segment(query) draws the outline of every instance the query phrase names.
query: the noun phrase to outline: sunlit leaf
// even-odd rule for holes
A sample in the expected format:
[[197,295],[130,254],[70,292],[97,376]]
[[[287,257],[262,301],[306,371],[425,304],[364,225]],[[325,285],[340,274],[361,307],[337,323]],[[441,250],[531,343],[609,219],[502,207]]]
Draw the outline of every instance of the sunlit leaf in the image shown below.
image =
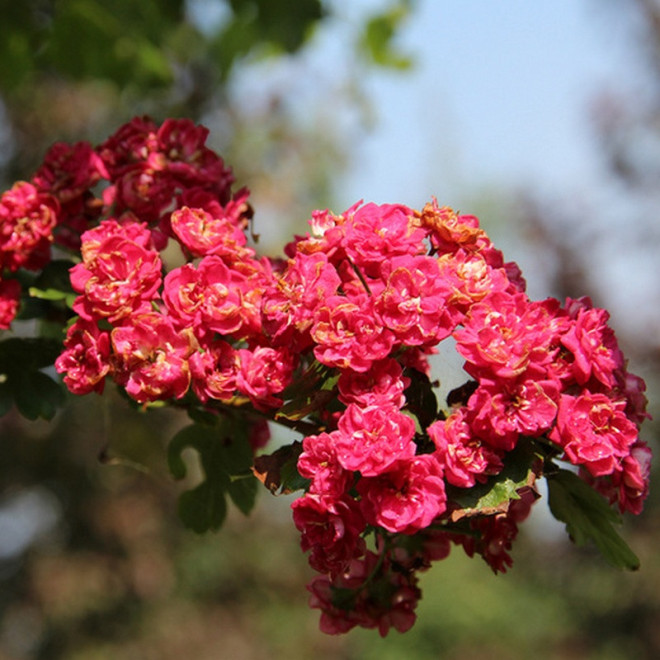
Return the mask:
[[538,458],[534,449],[533,443],[525,443],[508,453],[504,460],[504,467],[500,473],[491,477],[484,484],[477,484],[471,488],[466,489],[449,486],[447,490],[448,499],[453,507],[450,518],[454,522],[463,518],[478,515],[487,515],[507,511],[511,500],[520,499],[519,491],[524,488],[533,486],[536,479],[536,473]]

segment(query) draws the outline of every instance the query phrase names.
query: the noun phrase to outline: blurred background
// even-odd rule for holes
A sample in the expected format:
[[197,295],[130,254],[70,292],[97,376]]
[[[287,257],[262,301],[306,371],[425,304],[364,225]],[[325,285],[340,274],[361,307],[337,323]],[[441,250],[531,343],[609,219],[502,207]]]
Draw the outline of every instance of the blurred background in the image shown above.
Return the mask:
[[[303,233],[312,209],[329,207],[339,212],[357,201],[400,202],[420,209],[434,194],[440,203],[476,215],[506,257],[521,264],[533,298],[591,295],[596,305],[606,307],[632,370],[647,379],[651,413],[659,419],[660,331],[660,4],[655,0],[511,0],[503,4],[479,0],[296,0],[109,0],[0,0],[0,182],[4,191],[17,179],[30,177],[49,145],[58,140],[99,142],[136,114],[189,117],[211,129],[210,143],[234,169],[238,182],[250,186],[263,253],[276,255],[292,233]],[[133,660],[299,658],[332,659],[533,658],[630,660],[660,657],[660,496],[654,486],[644,514],[624,522],[623,535],[643,562],[640,572],[627,575],[609,567],[592,549],[576,549],[538,503],[536,516],[523,526],[509,575],[494,577],[484,563],[455,554],[423,576],[418,622],[411,632],[381,640],[375,632],[357,630],[338,638],[319,633],[317,612],[308,609],[304,585],[311,576],[290,517],[287,499],[264,495],[249,519],[233,512],[221,533],[199,537],[183,529],[175,513],[180,486],[168,476],[162,447],[185,421],[166,409],[143,415],[106,396],[72,399],[52,423],[27,422],[12,411],[0,420],[0,660]],[[657,451],[658,423],[649,421],[642,433]]]

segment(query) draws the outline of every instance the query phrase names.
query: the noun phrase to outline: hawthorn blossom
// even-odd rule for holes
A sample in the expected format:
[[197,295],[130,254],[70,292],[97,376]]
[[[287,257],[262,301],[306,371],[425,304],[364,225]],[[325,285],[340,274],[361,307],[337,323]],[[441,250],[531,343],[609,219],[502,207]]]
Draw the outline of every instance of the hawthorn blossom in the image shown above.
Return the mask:
[[438,420],[428,427],[427,432],[434,443],[436,448],[435,456],[438,462],[442,467],[445,479],[452,485],[463,488],[471,488],[475,483],[485,481],[487,476],[498,473],[503,467],[501,454],[486,443],[476,435],[468,423],[466,408],[461,408],[454,412],[445,420]]
[[339,420],[338,425],[339,434],[336,441],[336,446],[338,462],[347,470],[358,471],[364,476],[376,476],[390,470],[397,461],[410,459],[415,455],[416,447],[413,438],[415,429],[413,420],[401,412],[394,406],[371,405],[363,408],[355,404],[349,404]]
[[529,302],[525,294],[494,293],[472,307],[462,329],[454,333],[457,351],[467,359],[466,371],[477,378],[488,376],[507,379],[517,378],[531,368],[535,368],[538,373],[545,373],[554,353],[553,342],[555,335],[553,328],[547,323],[548,311],[544,303]]
[[394,333],[398,341],[408,346],[437,343],[451,334],[455,326],[448,312],[447,306],[450,290],[445,280],[441,278],[437,260],[430,257],[422,256],[404,256],[394,258],[383,263],[382,273],[386,279],[386,285],[379,297],[376,308],[385,325]]
[[388,471],[376,477],[360,479],[356,487],[362,498],[361,503],[365,518],[371,525],[377,525],[394,533],[413,534],[429,526],[433,520],[446,510],[446,497],[441,464],[432,454],[423,454],[408,460],[400,460]]
[[479,227],[478,219],[471,215],[459,215],[452,209],[448,207],[440,207],[435,199],[425,205],[419,217],[419,224],[430,232],[430,238],[432,246],[441,252],[450,254],[459,249],[466,249],[474,252],[478,251],[490,243],[484,230]]
[[350,261],[364,271],[365,275],[377,277],[382,264],[398,256],[412,256],[424,251],[423,243],[424,232],[415,226],[412,220],[415,215],[412,210],[402,205],[378,205],[371,203],[358,208],[353,213],[347,213],[342,244]]
[[392,332],[381,325],[375,317],[372,298],[366,294],[359,299],[349,299],[342,296],[331,296],[315,311],[314,324],[311,329],[311,336],[315,344],[314,353],[318,361],[328,366],[363,372],[369,370],[373,362],[387,357],[394,344],[395,339]]
[[537,436],[550,430],[556,417],[559,397],[559,387],[557,381],[528,379],[523,376],[514,381],[499,381],[483,378],[479,385],[470,397],[467,405],[471,415],[471,427],[493,447],[509,451],[515,447],[519,435]]
[[129,395],[139,403],[183,397],[187,391],[190,384],[190,372],[188,359],[195,349],[190,332],[178,332],[168,317],[154,312],[144,312],[130,317],[125,324],[113,329],[111,333],[113,356],[114,377],[117,382],[124,387]]
[[0,270],[5,268],[12,272],[22,268],[30,270],[40,270],[50,261],[50,247],[53,240],[53,230],[58,220],[59,204],[55,197],[39,190],[32,184],[25,182],[19,182],[0,196]]
[[63,375],[63,380],[68,389],[74,394],[83,395],[94,391],[100,394],[104,391],[105,376],[109,374],[111,369],[110,358],[111,351],[109,331],[101,330],[95,322],[79,318],[74,324],[69,327],[64,344],[64,350],[55,361],[55,369]]
[[337,383],[339,400],[345,404],[355,403],[363,407],[371,405],[393,405],[399,408],[403,407],[405,400],[404,392],[410,383],[410,379],[403,376],[403,370],[399,363],[390,357],[374,362],[369,370],[365,372],[354,371],[349,369],[341,372]]
[[311,567],[322,573],[338,574],[342,572],[350,561],[365,554],[366,545],[361,536],[366,524],[359,511],[353,504],[352,498],[346,497],[333,499],[316,494],[310,493],[292,502],[293,522],[301,533],[301,547],[304,553],[310,551],[309,562]]
[[295,343],[301,350],[307,347],[311,341],[309,331],[314,322],[314,312],[329,297],[335,295],[340,284],[340,279],[334,266],[330,263],[326,254],[322,252],[310,254],[298,253],[288,263],[284,273],[273,282],[264,292],[262,307],[263,326],[276,345]]
[[570,328],[561,338],[561,342],[573,355],[572,371],[575,379],[580,385],[585,385],[592,376],[608,388],[612,388],[615,382],[614,371],[623,367],[623,357],[618,347],[614,333],[607,323],[609,315],[604,309],[585,307],[578,308]]
[[403,633],[411,628],[417,618],[414,611],[421,595],[413,573],[405,575],[391,570],[391,565],[386,561],[381,564],[377,575],[373,574],[380,561],[378,555],[370,551],[362,558],[352,560],[344,572],[334,577],[320,576],[311,581],[307,588],[311,592],[310,607],[321,610],[320,627],[321,631],[330,634],[346,633],[357,625],[367,628],[377,628],[381,636],[385,637],[391,628]]
[[230,263],[243,253],[249,254],[245,247],[247,240],[238,222],[242,202],[229,202],[227,209],[222,209],[213,214],[202,208],[190,208],[185,206],[171,213],[170,221],[172,230],[181,243],[194,256],[219,255]]
[[275,408],[282,405],[283,400],[278,396],[292,380],[292,376],[295,365],[295,357],[290,352],[283,348],[274,348],[262,346],[252,349],[239,349],[237,353],[238,368],[236,374],[236,386],[238,390],[249,397],[256,408],[260,410],[267,408]]
[[637,440],[638,432],[636,425],[625,416],[626,401],[614,401],[604,394],[585,392],[577,396],[561,394],[556,425],[548,437],[563,448],[568,460],[575,465],[582,465],[595,477],[611,474],[620,469],[621,462],[630,454],[631,448]]
[[11,324],[16,316],[20,305],[21,289],[20,283],[14,279],[0,279],[0,330],[5,330],[10,328]]
[[329,433],[323,432],[317,435],[306,436],[303,440],[303,451],[298,458],[297,465],[298,472],[302,477],[310,479],[311,483],[308,492],[325,496],[335,500],[340,498],[342,494],[348,491],[354,480],[353,472],[344,468],[339,462],[337,454],[337,442],[340,436],[340,431],[333,431]]
[[235,394],[239,364],[236,350],[226,341],[218,339],[205,346],[201,350],[190,355],[189,364],[192,381],[192,388],[200,400],[205,403],[210,399],[225,401],[231,400]]

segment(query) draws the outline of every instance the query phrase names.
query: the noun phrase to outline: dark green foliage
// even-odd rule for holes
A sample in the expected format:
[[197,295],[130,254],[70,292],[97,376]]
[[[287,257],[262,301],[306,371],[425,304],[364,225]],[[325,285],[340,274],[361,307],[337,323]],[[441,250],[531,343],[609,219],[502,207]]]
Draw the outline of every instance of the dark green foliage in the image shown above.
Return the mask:
[[566,529],[572,540],[579,546],[593,542],[608,562],[617,567],[636,571],[641,563],[613,526],[621,524],[621,518],[609,505],[605,499],[575,474],[567,470],[562,469],[548,478],[549,505],[554,517],[566,524]]
[[0,375],[3,380],[0,384],[0,415],[8,411],[12,399],[20,413],[29,420],[41,418],[49,420],[53,418],[58,407],[64,404],[65,394],[61,385],[40,370],[51,365],[61,350],[61,344],[55,340],[44,338],[22,338],[12,337],[0,343]]
[[185,526],[198,533],[219,529],[224,522],[227,512],[226,494],[244,514],[248,514],[254,506],[258,485],[251,473],[252,451],[248,441],[246,425],[223,417],[216,426],[193,424],[179,431],[170,442],[168,452],[168,461],[171,473],[177,479],[183,479],[187,473],[186,465],[180,454],[187,448],[195,449],[199,455],[204,479],[195,487],[182,493],[179,500],[179,513]]

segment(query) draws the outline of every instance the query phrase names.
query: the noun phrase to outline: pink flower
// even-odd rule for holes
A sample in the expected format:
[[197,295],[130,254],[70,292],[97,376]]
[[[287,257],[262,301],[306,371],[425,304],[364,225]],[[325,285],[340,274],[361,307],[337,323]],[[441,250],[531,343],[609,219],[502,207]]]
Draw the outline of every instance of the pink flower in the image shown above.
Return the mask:
[[356,487],[362,497],[361,504],[366,519],[370,524],[380,526],[394,533],[413,534],[429,526],[435,518],[446,510],[446,496],[441,465],[432,454],[423,454],[408,460],[402,460],[395,464],[391,470],[377,477],[360,479]]
[[512,566],[513,561],[509,553],[513,543],[518,533],[518,523],[522,522],[529,514],[531,507],[535,500],[534,492],[530,489],[524,489],[520,493],[520,499],[511,501],[508,512],[488,516],[484,516],[471,519],[470,525],[476,534],[462,537],[461,542],[467,555],[471,558],[475,553],[481,555],[495,573],[506,572],[508,568]]
[[314,311],[329,297],[335,295],[340,282],[336,269],[329,262],[326,254],[320,252],[311,254],[297,253],[293,259],[289,261],[285,271],[264,293],[262,311],[264,328],[275,344],[287,344],[293,342],[302,349],[310,343],[309,332],[314,320]]
[[445,420],[439,420],[430,425],[427,430],[428,435],[433,441],[436,447],[436,457],[443,470],[445,479],[452,485],[462,488],[470,488],[477,482],[483,482],[490,475],[498,473],[503,466],[500,454],[477,437],[466,420],[466,408],[460,408]]
[[50,261],[50,246],[53,240],[53,230],[57,222],[60,203],[51,195],[40,191],[30,183],[19,182],[0,196],[0,270],[5,268],[12,272],[22,268],[38,271]]
[[399,363],[391,357],[374,362],[369,370],[365,372],[358,372],[350,370],[342,371],[338,381],[338,399],[345,404],[355,403],[363,407],[371,405],[391,405],[401,408],[405,402],[404,391],[410,383],[410,379],[402,376],[403,370]]
[[414,574],[404,575],[393,570],[387,560],[381,564],[378,555],[368,551],[363,558],[352,560],[344,572],[334,577],[320,576],[314,579],[307,587],[311,593],[310,606],[321,610],[320,627],[321,631],[330,634],[345,633],[357,625],[367,628],[377,628],[383,638],[392,627],[402,633],[411,628],[416,618],[414,611],[421,594],[416,585]]
[[14,279],[8,279],[6,280],[0,279],[0,330],[9,329],[13,321],[17,314],[20,305],[21,289],[20,283]]
[[642,378],[623,369],[617,371],[617,386],[616,391],[621,393],[621,396],[627,401],[626,410],[626,414],[628,418],[639,426],[646,419],[651,419],[650,415],[646,410],[648,402],[645,395],[646,387],[646,383]]
[[487,379],[482,379],[478,387],[471,396],[467,404],[472,416],[471,425],[474,430],[491,445],[499,449],[510,451],[515,445],[519,435],[537,436],[550,430],[557,413],[557,403],[559,399],[559,388],[556,382],[551,380],[533,380],[522,377],[518,380],[500,382]]
[[105,318],[114,323],[141,309],[156,296],[161,283],[162,266],[158,252],[152,248],[150,233],[143,224],[128,219],[122,223],[112,218],[103,222],[96,228],[83,233],[81,250],[83,261],[69,270],[73,289],[81,294],[74,304],[74,311],[87,320]]
[[112,324],[134,313],[155,297],[161,282],[161,272],[162,266],[158,252],[146,249],[133,241],[117,236],[103,241],[93,262],[89,264],[82,263],[75,266],[70,270],[72,287],[81,294],[74,304],[74,310],[81,316],[89,320],[106,317]]
[[235,394],[238,369],[238,359],[236,351],[231,345],[223,340],[218,339],[205,346],[203,352],[194,352],[189,359],[189,363],[192,379],[192,387],[199,399],[204,403],[211,399],[226,401],[231,400]]
[[95,323],[79,318],[68,330],[64,345],[65,349],[55,361],[55,366],[58,372],[64,374],[63,381],[72,393],[82,395],[95,391],[102,394],[104,387],[105,377],[110,371],[110,339],[108,331],[101,331]]
[[472,307],[462,330],[455,332],[457,350],[468,362],[466,369],[470,374],[478,378],[491,375],[503,379],[518,378],[532,366],[542,373],[555,355],[552,343],[554,336],[553,328],[548,323],[548,310],[544,303],[531,303],[523,293],[514,294],[495,293]]
[[445,286],[452,292],[447,298],[452,312],[460,321],[472,305],[497,292],[504,292],[510,285],[509,281],[505,272],[502,268],[493,268],[481,252],[469,252],[461,248],[454,253],[447,253],[438,259],[440,277],[446,282]]
[[580,476],[593,486],[600,493],[607,498],[610,504],[617,504],[621,513],[630,512],[638,516],[642,511],[644,502],[648,495],[652,453],[644,441],[637,441],[632,446],[629,454],[622,459],[620,468],[609,475],[595,477],[582,467]]
[[431,257],[421,256],[404,256],[394,258],[383,263],[382,271],[387,285],[377,301],[377,309],[385,325],[395,333],[397,340],[406,345],[434,344],[450,335],[455,326],[447,310],[447,302],[450,291],[448,284],[441,276],[437,261]]
[[562,344],[571,351],[574,357],[572,365],[574,378],[580,385],[585,385],[592,376],[608,388],[612,388],[615,382],[614,371],[623,367],[623,357],[618,347],[614,333],[607,323],[609,315],[605,310],[596,308],[579,307],[568,332],[561,337]]
[[352,212],[347,212],[342,244],[350,261],[363,270],[365,275],[377,278],[382,264],[397,256],[421,254],[426,251],[423,244],[424,232],[414,225],[414,211],[402,205],[378,205],[371,203],[363,206]]
[[630,448],[637,440],[638,431],[636,425],[625,416],[625,401],[614,401],[604,394],[586,392],[576,397],[565,394],[561,395],[556,426],[548,437],[563,448],[568,459],[575,465],[583,465],[595,477],[606,475],[619,470],[623,459],[630,453]]
[[206,127],[195,124],[188,119],[166,119],[156,132],[157,144],[156,149],[148,155],[147,162],[155,171],[165,171],[178,182],[186,186],[203,186],[212,190],[220,197],[223,203],[228,201],[227,195],[234,178],[230,168],[226,167],[222,159],[205,144],[209,132]]
[[373,362],[387,357],[394,344],[394,337],[391,331],[378,322],[374,314],[373,299],[366,295],[359,299],[351,300],[342,296],[332,296],[326,299],[323,305],[316,310],[314,324],[311,330],[311,336],[315,343],[314,353],[318,361],[328,366],[363,372],[369,370]]
[[619,493],[618,500],[621,513],[628,511],[638,516],[642,511],[644,501],[648,495],[651,467],[652,451],[643,441],[637,441],[631,448],[629,456],[624,457],[621,473],[613,473],[613,480],[619,484]]
[[283,400],[276,395],[281,393],[291,381],[295,364],[295,357],[284,348],[257,347],[253,350],[239,349],[237,353],[238,367],[236,378],[236,386],[238,390],[250,397],[253,404],[257,409],[274,408],[282,405]]
[[416,446],[413,440],[415,428],[413,420],[399,411],[396,407],[379,405],[362,408],[355,404],[350,404],[341,417],[338,423],[340,434],[337,439],[336,446],[338,461],[348,471],[360,471],[363,476],[376,476],[390,470],[397,461],[411,459],[415,454]]
[[261,300],[263,292],[270,281],[270,273],[265,270],[261,262],[253,260],[246,262],[238,262],[228,267],[220,257],[213,255],[202,258],[198,268],[198,280],[203,289],[201,293],[195,292],[203,298],[201,309],[201,320],[203,324],[200,335],[210,331],[225,335],[231,335],[237,338],[244,338],[259,334],[261,330]]
[[341,573],[352,559],[363,554],[365,550],[364,542],[360,535],[364,531],[366,524],[352,498],[333,499],[316,494],[309,493],[291,503],[295,527],[301,532],[301,547],[304,552],[311,551],[309,559],[310,566],[319,572],[335,574]]
[[344,469],[338,461],[337,452],[337,441],[340,435],[339,431],[334,431],[330,433],[322,433],[305,437],[303,441],[303,450],[298,459],[297,466],[299,474],[303,477],[311,480],[309,492],[325,496],[336,500],[349,489],[353,481],[353,472]]
[[190,208],[185,206],[172,213],[170,222],[174,234],[193,256],[204,256],[214,254],[222,257],[230,263],[236,259],[239,254],[245,251],[246,238],[237,221],[231,209],[222,209],[214,215],[201,208]]
[[57,142],[48,150],[40,167],[33,178],[33,183],[44,192],[48,192],[55,196],[61,204],[65,204],[81,196],[97,183],[101,178],[108,179],[109,174],[101,158],[88,142],[78,142],[72,145],[64,142]]
[[431,245],[443,253],[452,253],[461,248],[476,252],[483,248],[486,244],[490,243],[483,229],[479,227],[478,219],[474,216],[468,215],[459,215],[448,207],[439,207],[435,197],[431,202],[426,204],[420,216],[420,224],[430,232]]
[[148,312],[129,317],[124,325],[115,328],[110,335],[114,351],[115,379],[131,397],[140,403],[152,401],[183,397],[190,384],[190,376],[188,359],[195,348],[189,333],[177,331],[168,317],[154,312]]

